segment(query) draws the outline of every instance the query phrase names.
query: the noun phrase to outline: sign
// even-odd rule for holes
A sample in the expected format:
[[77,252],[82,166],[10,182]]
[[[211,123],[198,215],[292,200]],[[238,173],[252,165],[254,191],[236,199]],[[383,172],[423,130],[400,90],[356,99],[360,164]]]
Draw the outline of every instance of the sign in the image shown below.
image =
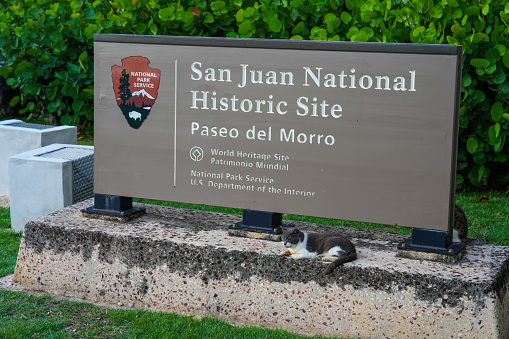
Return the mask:
[[206,38],[153,36],[97,35],[95,39],[95,193],[156,199],[399,225],[447,231],[451,222],[454,199],[459,99],[462,52],[461,46]]

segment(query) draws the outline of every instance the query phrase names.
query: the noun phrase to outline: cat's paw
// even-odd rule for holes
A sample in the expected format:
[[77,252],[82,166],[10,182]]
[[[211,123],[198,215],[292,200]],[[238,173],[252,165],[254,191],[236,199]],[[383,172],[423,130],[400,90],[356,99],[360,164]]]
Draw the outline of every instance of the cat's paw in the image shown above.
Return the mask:
[[332,262],[339,258],[335,256],[325,255],[319,255],[321,256],[317,256],[317,260],[318,259],[325,262]]
[[287,256],[291,255],[291,253],[288,249],[280,253],[281,256]]

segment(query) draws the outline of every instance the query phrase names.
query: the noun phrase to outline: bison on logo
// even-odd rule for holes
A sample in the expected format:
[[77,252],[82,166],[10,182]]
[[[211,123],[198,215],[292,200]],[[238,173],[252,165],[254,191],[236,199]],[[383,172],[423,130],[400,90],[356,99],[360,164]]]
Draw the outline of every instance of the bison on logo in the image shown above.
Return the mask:
[[160,70],[149,67],[149,59],[139,56],[123,58],[121,66],[115,65],[111,67],[112,72],[113,86],[116,101],[125,118],[130,126],[135,129],[139,129],[148,116],[157,98],[158,91],[160,80]]

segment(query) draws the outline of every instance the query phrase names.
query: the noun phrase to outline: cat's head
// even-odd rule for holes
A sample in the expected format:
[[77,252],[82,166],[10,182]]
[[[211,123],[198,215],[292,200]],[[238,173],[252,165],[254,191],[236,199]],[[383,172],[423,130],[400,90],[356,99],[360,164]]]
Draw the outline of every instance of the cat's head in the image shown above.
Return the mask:
[[298,244],[301,239],[301,231],[298,229],[294,227],[290,227],[288,228],[282,228],[283,231],[282,236],[282,241],[283,243],[287,248],[294,247]]

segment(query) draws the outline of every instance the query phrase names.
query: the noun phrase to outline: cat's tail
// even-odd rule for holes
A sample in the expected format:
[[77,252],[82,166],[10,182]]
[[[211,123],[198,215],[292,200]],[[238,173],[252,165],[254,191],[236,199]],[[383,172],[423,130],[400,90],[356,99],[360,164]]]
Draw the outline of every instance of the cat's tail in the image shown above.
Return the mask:
[[463,241],[462,242],[467,245],[487,245],[489,244],[489,240],[485,238],[479,239],[471,239],[469,238]]
[[356,251],[354,251],[349,254],[344,256],[342,256],[336,260],[330,263],[324,273],[326,275],[330,274],[339,266],[345,263],[353,261],[357,259],[357,255]]

